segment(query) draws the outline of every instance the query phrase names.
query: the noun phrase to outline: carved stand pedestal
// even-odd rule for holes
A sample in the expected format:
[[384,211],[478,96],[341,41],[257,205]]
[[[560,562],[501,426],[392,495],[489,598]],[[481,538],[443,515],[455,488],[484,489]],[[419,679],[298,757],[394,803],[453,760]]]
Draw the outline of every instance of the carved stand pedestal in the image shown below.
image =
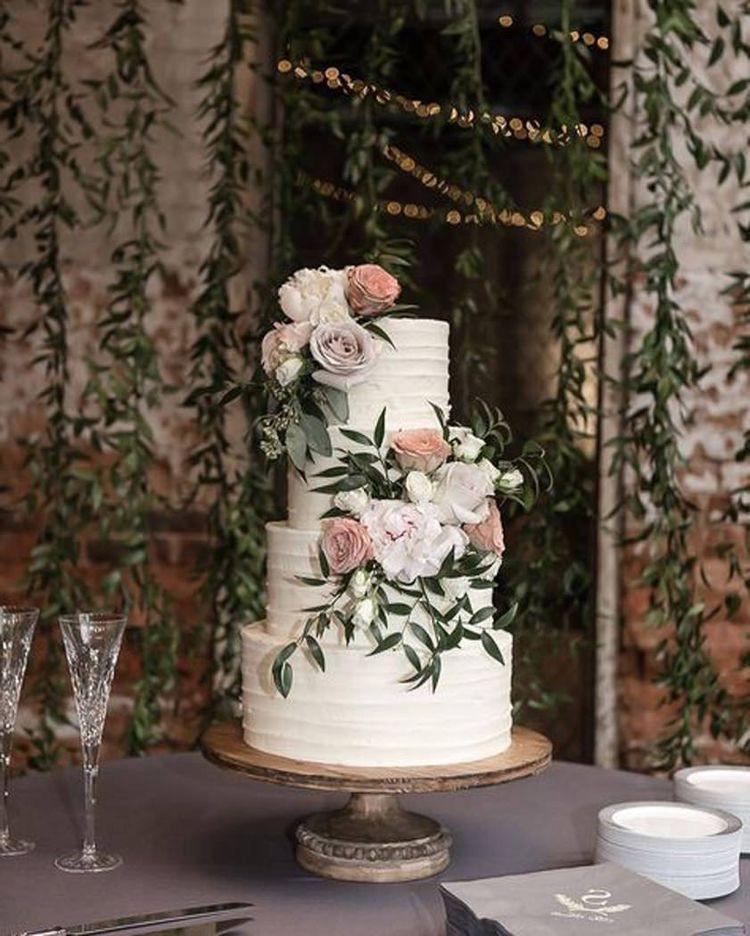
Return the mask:
[[297,860],[303,868],[318,875],[341,880],[376,882],[408,881],[432,876],[446,868],[450,861],[451,835],[436,820],[402,809],[398,794],[447,791],[498,784],[542,772],[551,760],[551,743],[542,735],[525,728],[515,727],[511,747],[500,755],[478,761],[435,767],[362,768],[333,766],[278,757],[252,749],[244,743],[239,722],[213,725],[201,739],[203,754],[214,763],[264,781],[308,789],[344,791],[352,794],[342,810],[316,813],[301,820],[296,830]]

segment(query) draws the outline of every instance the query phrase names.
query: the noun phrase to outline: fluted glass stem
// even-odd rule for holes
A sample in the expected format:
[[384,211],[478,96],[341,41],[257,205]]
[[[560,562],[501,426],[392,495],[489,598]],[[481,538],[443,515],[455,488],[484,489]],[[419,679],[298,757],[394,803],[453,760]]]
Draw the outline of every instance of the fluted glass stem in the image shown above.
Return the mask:
[[1,787],[0,808],[0,845],[7,845],[10,838],[8,814],[9,782],[11,747],[12,736],[11,732],[3,731],[0,735],[0,783]]
[[100,746],[96,745],[83,745],[84,796],[85,800],[85,825],[83,851],[84,856],[92,858],[96,855],[96,827],[95,823],[96,803],[96,787],[99,770],[98,763]]

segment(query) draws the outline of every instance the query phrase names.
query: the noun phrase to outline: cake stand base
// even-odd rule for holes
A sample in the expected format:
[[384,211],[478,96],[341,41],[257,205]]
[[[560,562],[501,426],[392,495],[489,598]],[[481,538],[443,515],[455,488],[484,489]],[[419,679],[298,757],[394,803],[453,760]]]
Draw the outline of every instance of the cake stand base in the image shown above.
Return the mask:
[[482,760],[438,766],[380,767],[347,767],[291,759],[260,751],[245,744],[240,723],[218,723],[210,727],[201,739],[201,750],[209,761],[257,780],[305,789],[347,792],[351,797],[341,810],[316,813],[301,820],[296,828],[297,860],[303,868],[320,876],[341,880],[380,883],[415,880],[432,876],[447,868],[450,860],[451,834],[436,821],[402,809],[398,794],[450,791],[505,783],[542,772],[551,761],[551,744],[543,735],[522,727],[514,727],[511,746],[500,754]]
[[400,882],[429,877],[445,869],[450,861],[451,836],[439,823],[427,817],[403,810],[395,794],[353,793],[343,809],[331,812],[316,813],[302,820],[296,829],[297,861],[305,869],[315,874],[340,880],[376,882]]

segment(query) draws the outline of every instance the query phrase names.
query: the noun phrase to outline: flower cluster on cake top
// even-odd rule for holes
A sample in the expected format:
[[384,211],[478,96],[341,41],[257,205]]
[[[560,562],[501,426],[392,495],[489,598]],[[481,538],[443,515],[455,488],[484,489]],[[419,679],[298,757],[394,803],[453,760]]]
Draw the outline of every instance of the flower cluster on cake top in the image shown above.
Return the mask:
[[333,496],[333,506],[324,514],[318,554],[321,577],[300,576],[307,585],[326,586],[326,602],[306,610],[310,613],[298,638],[281,649],[272,668],[277,688],[286,696],[292,686],[291,656],[304,646],[313,662],[324,670],[324,651],[317,640],[331,627],[342,627],[348,643],[358,629],[368,632],[373,654],[402,649],[412,670],[403,681],[416,687],[430,680],[437,687],[444,653],[457,650],[465,640],[477,640],[490,656],[502,663],[502,654],[491,632],[513,621],[515,606],[498,615],[489,601],[479,599],[492,589],[506,548],[500,509],[510,500],[530,509],[548,475],[542,450],[527,445],[515,460],[506,455],[510,432],[500,412],[478,401],[469,426],[449,425],[443,412],[434,406],[440,428],[403,429],[387,435],[384,409],[371,436],[349,428],[339,429],[350,445],[336,451],[335,464],[317,473],[324,483],[313,489]]
[[278,299],[286,320],[275,322],[261,341],[261,363],[269,392],[279,404],[278,409],[260,421],[261,447],[268,457],[275,458],[286,451],[294,465],[302,471],[311,452],[329,456],[331,450],[326,428],[331,417],[344,421],[348,415],[347,393],[353,386],[364,381],[376,362],[384,342],[391,341],[375,320],[409,307],[396,305],[402,290],[398,280],[379,265],[369,263],[338,269],[324,267],[298,270],[279,288]]

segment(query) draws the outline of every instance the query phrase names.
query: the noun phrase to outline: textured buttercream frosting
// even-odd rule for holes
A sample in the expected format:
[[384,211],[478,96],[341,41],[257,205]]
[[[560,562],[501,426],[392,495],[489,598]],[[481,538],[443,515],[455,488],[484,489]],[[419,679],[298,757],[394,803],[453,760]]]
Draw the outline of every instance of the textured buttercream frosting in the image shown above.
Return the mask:
[[[400,649],[368,657],[372,644],[369,634],[360,631],[348,646],[340,629],[332,626],[320,640],[326,659],[326,672],[320,673],[301,652],[295,657],[293,686],[287,699],[278,694],[271,676],[272,662],[283,645],[299,634],[308,616],[304,609],[325,602],[327,588],[300,583],[298,575],[320,576],[317,556],[321,514],[331,506],[331,497],[310,490],[326,482],[314,477],[333,462],[318,457],[303,479],[293,470],[288,477],[288,521],[268,524],[267,620],[246,626],[242,632],[243,724],[245,741],[255,748],[286,757],[336,765],[373,766],[442,765],[485,758],[504,751],[511,742],[511,636],[504,632],[492,632],[505,660],[505,666],[490,658],[477,641],[464,641],[460,648],[444,653],[441,677],[434,693],[428,683],[411,692],[402,681],[413,672]],[[366,381],[350,390],[348,426],[369,434],[385,406],[387,431],[439,426],[432,403],[448,413],[448,325],[434,320],[391,319],[381,322],[396,347],[385,345]],[[474,611],[492,604],[491,589],[469,589],[469,598]],[[357,448],[332,424],[330,432],[334,447]],[[431,626],[421,608],[413,618],[427,628]]]

